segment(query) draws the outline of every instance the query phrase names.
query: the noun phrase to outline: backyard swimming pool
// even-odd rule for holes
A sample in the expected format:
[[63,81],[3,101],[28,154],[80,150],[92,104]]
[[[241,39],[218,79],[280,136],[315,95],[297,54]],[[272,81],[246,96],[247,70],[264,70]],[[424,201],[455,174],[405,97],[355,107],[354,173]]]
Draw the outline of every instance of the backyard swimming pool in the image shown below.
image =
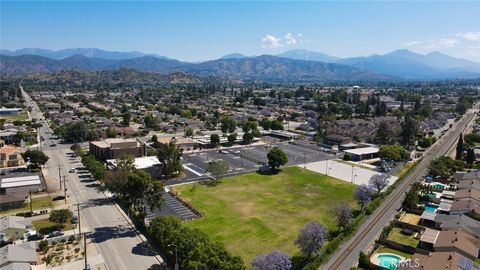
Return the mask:
[[434,188],[439,189],[444,189],[445,187],[445,185],[443,184],[437,183],[431,186]]
[[379,255],[378,256],[379,265],[386,268],[391,270],[395,270],[398,264],[398,263],[402,261],[402,259],[400,256],[393,254],[384,253]]
[[435,213],[437,210],[438,206],[434,205],[428,205],[428,204],[424,206],[424,208],[426,212]]

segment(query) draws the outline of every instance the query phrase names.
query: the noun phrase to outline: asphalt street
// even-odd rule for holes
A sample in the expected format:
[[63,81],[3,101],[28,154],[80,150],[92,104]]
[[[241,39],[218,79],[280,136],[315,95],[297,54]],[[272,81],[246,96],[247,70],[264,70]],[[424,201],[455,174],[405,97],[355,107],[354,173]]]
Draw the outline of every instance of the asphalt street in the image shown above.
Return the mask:
[[[45,139],[42,143],[41,148],[50,158],[46,165],[46,171],[49,176],[58,179],[58,169],[60,164],[60,174],[66,175],[67,193],[68,201],[72,203],[81,203],[80,214],[81,220],[90,230],[92,239],[103,258],[108,269],[115,270],[150,269],[160,269],[161,259],[152,247],[143,241],[136,230],[120,208],[103,193],[97,190],[98,184],[87,171],[75,173],[68,173],[69,168],[82,167],[77,158],[70,157],[67,153],[71,153],[70,144],[61,144],[52,138],[51,131],[47,124],[42,121],[43,125],[40,129],[40,133]],[[32,118],[43,119],[37,106],[24,91],[28,106],[32,107]],[[58,189],[58,186],[48,188]]]

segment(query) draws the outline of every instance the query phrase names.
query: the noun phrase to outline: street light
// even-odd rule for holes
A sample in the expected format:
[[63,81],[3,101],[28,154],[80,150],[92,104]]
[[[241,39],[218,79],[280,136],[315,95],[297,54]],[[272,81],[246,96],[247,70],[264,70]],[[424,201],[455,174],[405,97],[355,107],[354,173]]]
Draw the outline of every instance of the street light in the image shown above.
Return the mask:
[[178,253],[177,254],[178,250],[178,249],[176,244],[170,244],[166,247],[169,247],[174,246],[175,248],[175,265],[174,269],[177,270],[179,270],[178,259],[178,255],[177,257]]

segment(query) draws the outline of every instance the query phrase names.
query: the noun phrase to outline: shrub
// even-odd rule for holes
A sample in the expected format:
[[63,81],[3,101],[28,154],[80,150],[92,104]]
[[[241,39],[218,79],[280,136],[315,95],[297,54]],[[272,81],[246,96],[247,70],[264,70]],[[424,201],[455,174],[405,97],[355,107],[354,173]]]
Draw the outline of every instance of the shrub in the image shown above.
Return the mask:
[[49,248],[48,241],[46,240],[41,240],[39,243],[39,249],[43,252],[47,252]]

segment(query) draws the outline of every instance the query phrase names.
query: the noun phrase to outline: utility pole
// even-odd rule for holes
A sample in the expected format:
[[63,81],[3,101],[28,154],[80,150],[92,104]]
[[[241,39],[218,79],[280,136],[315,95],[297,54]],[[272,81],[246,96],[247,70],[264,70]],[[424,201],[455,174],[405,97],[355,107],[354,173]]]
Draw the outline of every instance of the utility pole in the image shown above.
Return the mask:
[[66,175],[63,175],[64,192],[64,200],[66,204],[67,202],[67,194],[66,179]]
[[326,161],[326,174],[328,177],[328,158]]
[[87,268],[87,246],[86,239],[87,233],[85,233],[83,234],[84,242],[84,270],[88,269]]
[[354,174],[354,167],[352,164],[352,169],[351,180],[352,178],[351,182],[353,183],[354,178],[353,180]]
[[30,211],[32,217],[33,215],[33,207],[31,190],[29,190],[30,205]]
[[61,169],[61,165],[58,165],[59,180],[60,182],[60,191],[62,188],[62,184]]
[[77,208],[77,213],[78,223],[79,231],[79,235],[81,235],[81,222],[80,218],[81,220],[80,215],[80,203],[78,203],[76,204]]

